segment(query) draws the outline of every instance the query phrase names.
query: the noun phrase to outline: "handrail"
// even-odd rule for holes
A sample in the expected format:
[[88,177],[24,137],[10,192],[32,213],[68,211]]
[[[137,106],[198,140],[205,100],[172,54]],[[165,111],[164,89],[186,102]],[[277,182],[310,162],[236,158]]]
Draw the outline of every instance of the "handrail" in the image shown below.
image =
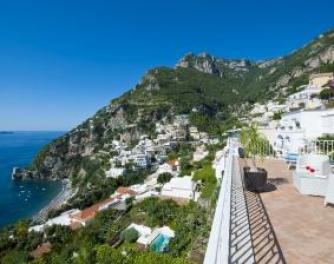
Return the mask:
[[[248,213],[246,205],[240,170],[236,159],[238,156],[238,141],[233,138],[229,138],[228,143],[228,155],[225,161],[222,159],[218,162],[224,164],[224,174],[210,234],[210,236],[204,261],[204,264],[217,264],[240,263],[254,263],[254,253],[251,240]],[[220,173],[218,169],[215,173]]]
[[224,174],[218,199],[209,240],[205,257],[204,264],[211,264],[215,263],[220,264],[224,264],[228,263],[229,255],[230,218],[231,192],[231,186],[232,188],[231,180],[233,152],[230,148],[231,146],[231,142],[229,139],[228,144],[229,145],[228,152],[228,156],[226,162],[223,161],[224,156],[219,162],[221,163],[224,162]]

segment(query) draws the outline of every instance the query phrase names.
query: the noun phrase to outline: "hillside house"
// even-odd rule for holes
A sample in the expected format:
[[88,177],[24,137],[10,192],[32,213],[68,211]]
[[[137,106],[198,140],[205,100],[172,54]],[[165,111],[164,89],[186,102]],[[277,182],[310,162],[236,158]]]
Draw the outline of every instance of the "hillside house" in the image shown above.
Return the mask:
[[161,196],[169,198],[173,198],[177,199],[184,200],[194,199],[195,197],[196,183],[192,181],[192,177],[190,176],[185,176],[183,177],[175,177],[171,179],[168,183],[164,184],[161,191]]
[[42,232],[48,227],[55,225],[70,226],[73,222],[72,216],[77,214],[81,211],[78,209],[72,209],[62,213],[58,216],[50,219],[43,224],[39,225],[36,225],[29,228],[29,232],[33,231],[38,232]]
[[300,108],[302,104],[304,108],[309,109],[313,109],[318,108],[322,106],[322,102],[319,98],[314,97],[321,92],[322,88],[314,85],[304,85],[300,87],[299,88],[304,90],[302,90],[289,96],[287,102],[289,109],[293,109]]
[[334,79],[333,73],[319,73],[317,74],[311,74],[309,78],[309,84],[310,86],[314,86],[320,88],[325,85],[327,84]]
[[110,168],[107,172],[106,170],[106,177],[109,178],[114,178],[116,179],[121,176],[124,175],[125,171],[125,168],[123,167],[114,167]]

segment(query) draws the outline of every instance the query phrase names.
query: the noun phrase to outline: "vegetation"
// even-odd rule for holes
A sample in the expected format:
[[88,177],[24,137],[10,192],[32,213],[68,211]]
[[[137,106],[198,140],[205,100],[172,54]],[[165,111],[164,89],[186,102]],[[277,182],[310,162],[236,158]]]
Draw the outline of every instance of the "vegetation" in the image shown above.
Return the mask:
[[327,100],[331,99],[334,95],[334,91],[332,89],[326,88],[322,90],[319,95],[320,99]]
[[139,235],[137,231],[133,228],[129,228],[131,229],[126,229],[126,230],[122,232],[122,238],[126,241],[131,243],[136,242],[137,238],[138,240]]
[[193,179],[196,181],[201,181],[202,187],[201,191],[202,193],[202,198],[206,198],[207,199],[211,198],[216,188],[217,181],[215,176],[215,172],[213,168],[212,167],[212,163],[210,162],[204,162],[203,167],[195,172],[194,175]]
[[165,173],[163,173],[159,174],[157,181],[159,183],[163,184],[170,181],[171,178],[173,177],[172,174],[171,174],[167,172]]
[[[28,222],[20,222],[9,230],[3,230],[0,234],[0,263],[49,263],[53,264],[92,263],[174,263],[191,263],[186,259],[193,245],[208,236],[210,224],[207,220],[209,213],[194,202],[181,206],[170,200],[160,200],[156,198],[149,198],[131,207],[128,212],[123,213],[118,211],[108,210],[99,213],[96,217],[87,227],[83,227],[75,232],[66,227],[60,226],[52,226],[43,233],[28,232]],[[132,222],[152,227],[168,225],[175,231],[176,236],[170,241],[168,253],[162,254],[156,254],[152,252],[141,252],[134,246],[127,244],[136,241],[138,234],[134,229],[125,229]],[[39,245],[47,241],[52,244],[52,251],[36,261],[28,253]],[[124,240],[122,246],[117,243]],[[9,238],[11,233],[14,238]],[[124,250],[126,254],[122,254]]]
[[243,127],[241,131],[241,135],[240,139],[245,151],[246,156],[250,156],[252,160],[252,166],[251,170],[257,171],[256,157],[260,157],[262,161],[267,152],[268,154],[268,143],[265,139],[260,133],[257,127],[253,122],[249,127]]
[[275,112],[273,116],[273,120],[280,120],[282,115],[282,112]]

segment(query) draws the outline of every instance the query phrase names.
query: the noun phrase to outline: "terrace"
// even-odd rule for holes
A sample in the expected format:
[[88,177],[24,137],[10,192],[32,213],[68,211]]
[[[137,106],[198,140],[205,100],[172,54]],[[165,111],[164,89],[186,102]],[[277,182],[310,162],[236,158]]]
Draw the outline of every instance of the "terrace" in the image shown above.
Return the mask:
[[299,193],[292,184],[292,175],[293,171],[289,170],[287,165],[283,160],[273,159],[267,159],[260,165],[268,170],[268,182],[266,190],[260,194],[246,191],[243,185],[243,177],[241,169],[247,161],[239,159],[236,151],[238,144],[235,140],[229,139],[229,152],[218,162],[224,165],[224,174],[221,187],[204,262],[205,264],[222,263],[316,263],[334,263],[334,207],[330,206],[324,207],[324,197],[307,196]]

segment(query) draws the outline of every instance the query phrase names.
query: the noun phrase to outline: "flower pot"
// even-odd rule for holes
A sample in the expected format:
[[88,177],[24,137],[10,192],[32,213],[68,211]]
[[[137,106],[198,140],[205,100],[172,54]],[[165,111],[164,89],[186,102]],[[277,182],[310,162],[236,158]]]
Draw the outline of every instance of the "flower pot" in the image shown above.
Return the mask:
[[265,186],[266,186],[267,180],[267,172],[265,169],[261,168],[257,168],[257,171],[250,171],[250,168],[248,167],[244,167],[244,180],[245,186],[248,191],[256,191],[258,192],[263,191]]

